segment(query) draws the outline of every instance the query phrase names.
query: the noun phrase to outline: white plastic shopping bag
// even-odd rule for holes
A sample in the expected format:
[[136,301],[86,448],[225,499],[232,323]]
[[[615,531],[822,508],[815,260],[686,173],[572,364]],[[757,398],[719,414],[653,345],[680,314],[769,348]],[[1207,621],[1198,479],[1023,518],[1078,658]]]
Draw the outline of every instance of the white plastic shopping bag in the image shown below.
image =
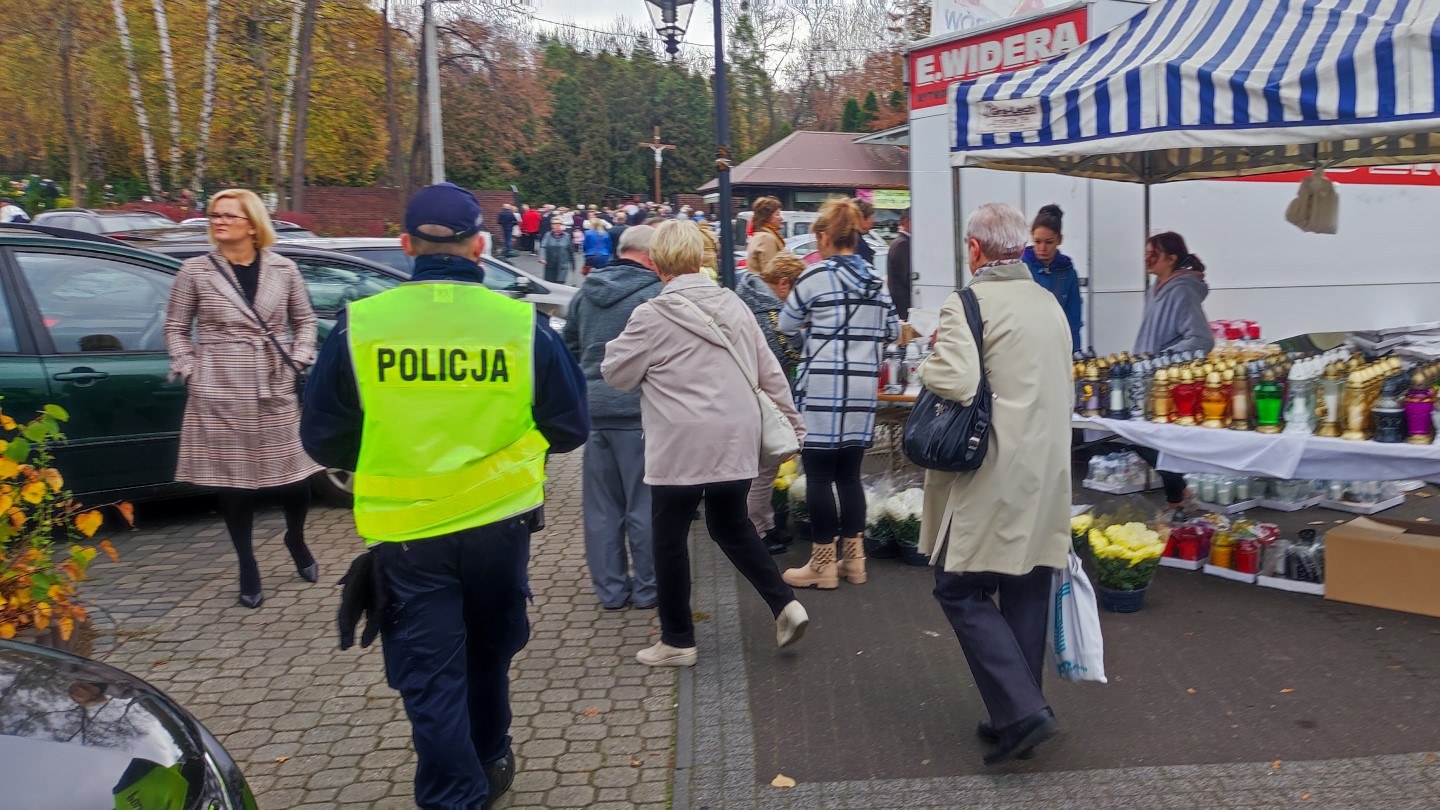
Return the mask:
[[1049,617],[1049,646],[1053,654],[1059,677],[1074,682],[1107,682],[1104,670],[1103,641],[1095,592],[1085,573],[1080,558],[1072,551],[1066,568],[1057,570],[1053,575]]

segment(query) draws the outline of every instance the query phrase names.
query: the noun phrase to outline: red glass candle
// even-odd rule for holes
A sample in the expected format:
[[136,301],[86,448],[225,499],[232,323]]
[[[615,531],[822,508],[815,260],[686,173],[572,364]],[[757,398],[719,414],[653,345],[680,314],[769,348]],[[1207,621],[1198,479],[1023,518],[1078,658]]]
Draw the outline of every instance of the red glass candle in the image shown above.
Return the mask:
[[1239,542],[1236,547],[1233,558],[1233,567],[1237,572],[1245,574],[1258,574],[1260,558],[1259,544],[1255,540],[1247,538]]

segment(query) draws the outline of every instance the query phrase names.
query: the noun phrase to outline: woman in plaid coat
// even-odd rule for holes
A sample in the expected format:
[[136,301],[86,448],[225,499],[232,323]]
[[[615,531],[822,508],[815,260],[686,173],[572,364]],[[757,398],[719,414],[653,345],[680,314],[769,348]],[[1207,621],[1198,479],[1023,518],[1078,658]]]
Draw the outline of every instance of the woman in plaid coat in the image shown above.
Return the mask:
[[[882,281],[871,266],[854,253],[864,224],[862,214],[851,199],[826,203],[813,227],[823,261],[800,276],[780,315],[779,329],[786,334],[804,333],[805,349],[798,375],[797,404],[808,428],[802,454],[807,481],[807,499],[813,532],[812,555],[807,565],[786,571],[782,577],[793,587],[837,588],[841,575],[854,585],[867,581],[862,536],[867,508],[859,474],[865,451],[872,443],[880,361],[884,345],[899,338],[898,319]],[[843,556],[837,561],[836,541],[843,537]]]
[[[240,604],[255,609],[263,600],[259,571],[251,543],[256,492],[271,489],[283,504],[287,527],[285,541],[300,576],[311,583],[318,580],[317,565],[304,540],[304,525],[309,503],[308,477],[322,469],[305,454],[298,437],[299,414],[295,368],[311,364],[316,356],[316,321],[304,282],[293,262],[266,249],[275,242],[274,229],[260,199],[251,191],[231,189],[217,193],[209,204],[210,234],[217,250],[185,261],[172,288],[164,330],[173,376],[187,382],[187,402],[181,431],[176,480],[218,490],[221,510],[239,559]],[[288,361],[275,346],[276,340],[289,356]]]

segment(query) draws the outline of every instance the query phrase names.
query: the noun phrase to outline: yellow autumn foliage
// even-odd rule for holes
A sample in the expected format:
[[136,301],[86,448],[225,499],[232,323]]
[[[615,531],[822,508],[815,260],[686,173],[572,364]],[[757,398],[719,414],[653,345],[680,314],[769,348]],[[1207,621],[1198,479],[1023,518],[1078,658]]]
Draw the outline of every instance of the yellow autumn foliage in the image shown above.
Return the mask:
[[29,629],[55,632],[67,640],[74,632],[77,623],[85,621],[86,611],[76,602],[77,584],[85,579],[87,566],[104,550],[113,560],[118,556],[110,543],[97,547],[74,542],[93,536],[104,522],[100,510],[81,508],[64,488],[64,477],[54,466],[49,441],[63,439],[59,426],[69,415],[59,407],[49,406],[23,426],[0,411],[0,431],[9,431],[0,444],[0,534],[0,638],[14,638]]

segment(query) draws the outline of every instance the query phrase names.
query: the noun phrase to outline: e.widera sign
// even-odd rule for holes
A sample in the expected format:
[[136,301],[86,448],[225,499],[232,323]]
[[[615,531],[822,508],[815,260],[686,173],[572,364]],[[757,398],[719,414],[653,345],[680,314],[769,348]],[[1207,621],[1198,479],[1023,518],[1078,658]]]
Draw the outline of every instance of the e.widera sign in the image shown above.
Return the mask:
[[911,109],[921,109],[946,104],[947,89],[952,83],[994,73],[1020,70],[1066,53],[1084,43],[1088,37],[1088,9],[1080,8],[1059,14],[1026,21],[910,52],[907,57]]

